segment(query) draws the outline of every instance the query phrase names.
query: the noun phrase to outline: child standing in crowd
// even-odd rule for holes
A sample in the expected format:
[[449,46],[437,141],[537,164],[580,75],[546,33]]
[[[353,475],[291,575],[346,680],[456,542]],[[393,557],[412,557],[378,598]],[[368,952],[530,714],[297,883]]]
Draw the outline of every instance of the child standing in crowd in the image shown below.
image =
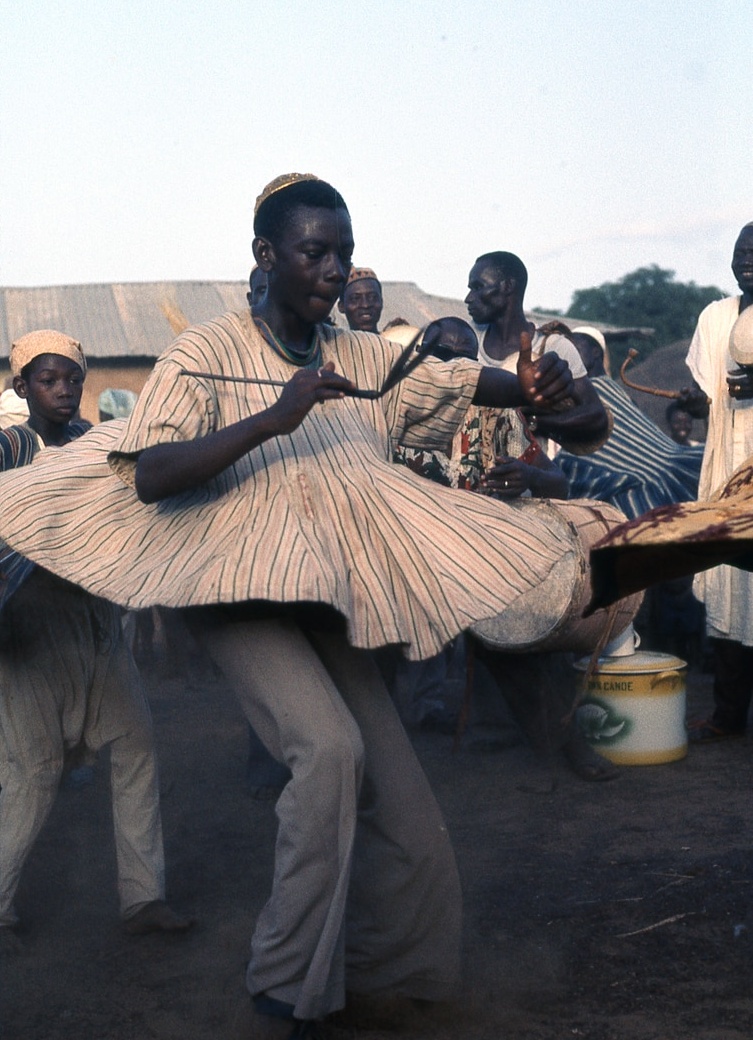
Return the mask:
[[[65,754],[75,748],[93,751],[110,745],[112,798],[121,910],[126,932],[183,931],[192,923],[173,912],[164,901],[164,860],[157,771],[149,710],[141,680],[122,635],[119,609],[6,550],[2,557],[3,609],[0,633],[0,936],[20,923],[13,904],[23,864],[52,807],[62,774]],[[10,358],[14,390],[29,404],[29,421],[0,432],[0,470],[28,465],[40,450],[63,447],[91,427],[77,418],[87,364],[79,343],[60,332],[46,330],[29,333],[13,344]]]

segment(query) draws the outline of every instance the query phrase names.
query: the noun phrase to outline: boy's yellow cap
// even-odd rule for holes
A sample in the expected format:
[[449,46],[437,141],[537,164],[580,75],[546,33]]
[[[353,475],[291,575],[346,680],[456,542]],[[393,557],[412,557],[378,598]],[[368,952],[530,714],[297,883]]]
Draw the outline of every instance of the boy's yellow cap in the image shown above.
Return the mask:
[[77,363],[86,375],[86,362],[80,343],[66,334],[53,330],[38,330],[25,334],[12,344],[9,361],[13,376],[19,375],[25,366],[36,357],[45,354],[59,354]]

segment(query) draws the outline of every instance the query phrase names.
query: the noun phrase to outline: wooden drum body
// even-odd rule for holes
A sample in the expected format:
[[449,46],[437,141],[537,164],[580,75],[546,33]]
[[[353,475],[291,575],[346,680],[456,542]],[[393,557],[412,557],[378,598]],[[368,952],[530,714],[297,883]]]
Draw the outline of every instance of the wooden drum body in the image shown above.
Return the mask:
[[598,610],[587,618],[581,617],[591,597],[589,553],[592,546],[626,518],[620,510],[606,503],[587,500],[552,500],[528,498],[512,503],[513,507],[530,512],[533,522],[561,535],[564,554],[543,585],[521,596],[502,613],[473,625],[470,630],[484,645],[492,649],[507,652],[552,651],[593,652],[609,630],[608,638],[612,639],[626,629],[637,613],[643,598],[642,592],[623,599],[610,608]]

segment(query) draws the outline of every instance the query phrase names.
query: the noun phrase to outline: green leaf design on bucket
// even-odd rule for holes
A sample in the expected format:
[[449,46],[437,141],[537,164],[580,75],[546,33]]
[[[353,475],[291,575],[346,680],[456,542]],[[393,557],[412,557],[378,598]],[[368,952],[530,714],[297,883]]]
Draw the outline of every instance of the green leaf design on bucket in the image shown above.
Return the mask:
[[576,714],[578,726],[588,741],[593,744],[598,743],[604,745],[617,743],[626,737],[632,729],[632,721],[628,718],[618,715],[610,704],[597,699],[589,699],[578,707]]

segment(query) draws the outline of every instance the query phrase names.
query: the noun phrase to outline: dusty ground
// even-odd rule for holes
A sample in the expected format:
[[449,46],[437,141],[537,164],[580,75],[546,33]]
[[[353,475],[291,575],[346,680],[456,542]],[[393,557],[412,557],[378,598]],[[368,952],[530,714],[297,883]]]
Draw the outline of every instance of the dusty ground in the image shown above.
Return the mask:
[[[548,793],[521,746],[495,753],[452,749],[451,737],[426,733],[416,742],[453,834],[465,891],[465,997],[438,1014],[418,1016],[401,1023],[373,1021],[363,1038],[506,1040],[728,1040],[753,1037],[751,814],[753,763],[750,744],[741,741],[695,749],[680,763],[624,769],[620,780],[590,785],[559,769]],[[21,951],[0,964],[0,1037],[10,1040],[230,1040],[232,1014],[242,999],[244,965],[251,928],[268,890],[275,822],[272,802],[253,800],[245,784],[246,731],[244,721],[221,680],[205,667],[188,682],[165,673],[164,667],[148,671],[161,763],[170,900],[199,922],[187,938],[126,938],[118,929],[106,762],[98,764],[91,787],[63,791],[28,864],[17,904],[28,928],[21,938]],[[693,672],[689,679],[691,708],[702,709],[709,701],[709,678]]]

